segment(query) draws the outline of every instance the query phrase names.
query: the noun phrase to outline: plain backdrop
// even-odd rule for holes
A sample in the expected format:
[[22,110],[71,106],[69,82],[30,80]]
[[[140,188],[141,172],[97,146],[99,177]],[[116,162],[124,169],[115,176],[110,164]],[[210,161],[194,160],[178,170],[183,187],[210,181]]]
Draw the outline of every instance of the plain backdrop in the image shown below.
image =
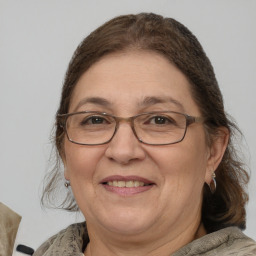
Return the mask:
[[224,97],[226,110],[235,118],[245,136],[243,151],[245,155],[245,159],[251,170],[251,180],[249,188],[250,200],[248,207],[246,234],[256,239],[256,142],[255,136],[256,132],[256,49],[256,0],[250,0],[135,0],[98,0],[93,1],[79,0],[0,0],[0,128],[0,200],[22,216],[22,220],[15,244],[21,243],[36,248],[47,238],[71,223],[83,220],[81,214],[72,214],[58,210],[42,210],[40,204],[40,196],[43,177],[49,165],[49,157],[52,146],[50,136],[55,114],[59,101],[62,83],[68,63],[77,45],[91,31],[112,17],[123,14],[143,12],[153,12],[174,18],[187,26],[198,38],[202,44],[214,67],[218,81]]

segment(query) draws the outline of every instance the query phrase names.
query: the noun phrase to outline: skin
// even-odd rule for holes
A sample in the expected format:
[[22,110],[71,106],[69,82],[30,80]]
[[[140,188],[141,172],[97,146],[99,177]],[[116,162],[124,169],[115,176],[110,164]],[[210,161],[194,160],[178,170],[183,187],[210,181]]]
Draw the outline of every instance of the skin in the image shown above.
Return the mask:
[[[179,143],[165,146],[151,146],[140,143],[135,137],[129,123],[122,122],[114,138],[108,144],[96,146],[83,146],[72,143],[65,138],[64,145],[65,156],[63,160],[65,167],[65,178],[70,181],[73,193],[79,206],[87,221],[90,242],[85,251],[85,255],[105,255],[169,255],[194,239],[207,234],[201,222],[202,189],[205,182],[210,183],[212,174],[220,162],[225,150],[228,138],[227,132],[215,139],[211,146],[207,145],[203,124],[193,124],[188,128],[187,133],[183,141]],[[181,112],[194,116],[201,116],[199,109],[191,96],[190,85],[183,73],[161,56],[156,53],[141,51],[132,51],[124,53],[112,54],[104,57],[83,74],[76,85],[71,101],[69,112],[90,110],[105,112],[122,117],[128,117],[145,112],[163,110],[169,110]],[[103,179],[112,175],[130,176],[135,175],[153,181],[154,185],[150,189],[143,192],[130,195],[124,195],[109,191],[100,183]],[[142,104],[145,97],[152,97],[165,98],[162,102],[155,102],[151,101],[146,104]],[[84,100],[93,97],[99,97],[104,99],[109,103],[97,102],[89,102]]]

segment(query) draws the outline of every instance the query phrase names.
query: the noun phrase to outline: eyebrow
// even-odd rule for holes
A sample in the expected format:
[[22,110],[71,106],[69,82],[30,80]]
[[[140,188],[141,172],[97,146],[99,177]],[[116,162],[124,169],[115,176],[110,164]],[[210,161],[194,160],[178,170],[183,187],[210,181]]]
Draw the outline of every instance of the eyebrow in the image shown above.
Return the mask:
[[106,107],[108,107],[112,104],[109,101],[103,98],[99,97],[87,97],[89,98],[85,98],[80,101],[76,107],[74,111],[76,111],[83,105],[90,103]]
[[[161,103],[171,103],[175,105],[183,111],[184,111],[184,107],[180,102],[176,100],[171,97],[160,97],[150,96],[148,97],[144,97],[142,101],[139,103],[138,104],[139,107],[147,107]],[[89,97],[81,100],[76,107],[74,111],[76,111],[83,105],[90,103],[105,107],[109,108],[112,104],[106,99],[99,97]]]
[[175,105],[183,111],[185,110],[183,105],[178,101],[174,99],[171,97],[157,97],[153,96],[155,97],[145,97],[143,100],[139,105],[143,107],[147,107],[153,105],[155,105],[161,103],[171,103]]

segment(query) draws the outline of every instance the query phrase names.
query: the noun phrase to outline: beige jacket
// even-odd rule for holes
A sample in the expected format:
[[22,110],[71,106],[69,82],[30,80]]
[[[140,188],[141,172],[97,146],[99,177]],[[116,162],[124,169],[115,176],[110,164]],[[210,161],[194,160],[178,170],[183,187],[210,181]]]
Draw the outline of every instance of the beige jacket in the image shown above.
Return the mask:
[[[251,256],[256,255],[256,242],[243,234],[241,230],[236,227],[229,227],[204,236],[188,244],[170,256],[190,256],[194,255],[207,256],[212,256],[216,255],[221,256]],[[86,246],[89,241],[85,223],[78,223],[70,226],[67,229],[63,230],[56,235],[49,239],[43,244],[39,248],[34,254],[33,256],[82,256]],[[104,256],[104,252],[101,254]]]
[[21,216],[20,216],[15,212],[2,203],[0,201],[0,256],[8,256],[12,255],[13,251],[14,244],[16,236],[21,219]]

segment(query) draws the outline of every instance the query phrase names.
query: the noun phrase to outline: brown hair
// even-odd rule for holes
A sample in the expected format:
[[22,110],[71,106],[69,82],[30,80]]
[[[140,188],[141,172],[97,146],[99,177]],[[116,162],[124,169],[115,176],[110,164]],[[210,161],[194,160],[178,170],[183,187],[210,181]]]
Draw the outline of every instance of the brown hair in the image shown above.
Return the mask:
[[[202,219],[208,233],[229,226],[237,226],[243,230],[245,227],[245,205],[248,200],[248,196],[245,190],[249,177],[238,157],[233,145],[233,140],[235,131],[239,131],[235,124],[227,116],[224,109],[222,96],[211,64],[200,44],[194,35],[183,25],[173,19],[150,13],[142,13],[137,15],[128,15],[120,16],[109,21],[94,31],[86,38],[81,43],[76,50],[70,62],[65,78],[60,105],[57,114],[63,114],[68,112],[71,96],[77,82],[83,73],[102,57],[110,53],[133,50],[147,50],[156,52],[162,55],[179,68],[190,81],[192,94],[201,111],[202,115],[205,119],[205,130],[209,138],[213,138],[218,131],[218,127],[226,127],[230,133],[230,139],[223,158],[216,171],[217,191],[212,195],[207,186],[204,187],[203,196]],[[53,192],[58,188],[57,184],[63,174],[60,169],[58,163],[48,177],[48,183],[44,190],[42,201],[54,199]],[[62,154],[64,134],[56,116],[56,127],[55,142],[57,150],[57,161]],[[75,211],[79,209],[71,193],[69,191],[64,200],[61,204],[61,208]]]

